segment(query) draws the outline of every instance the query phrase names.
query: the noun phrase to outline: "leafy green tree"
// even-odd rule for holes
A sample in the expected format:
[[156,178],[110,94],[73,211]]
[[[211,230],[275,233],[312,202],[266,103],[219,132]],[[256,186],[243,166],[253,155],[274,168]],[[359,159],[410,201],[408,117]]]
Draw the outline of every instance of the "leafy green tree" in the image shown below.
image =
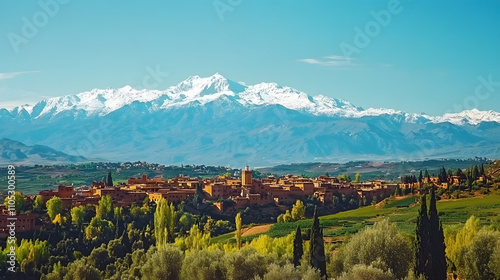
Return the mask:
[[298,268],[295,269],[293,265],[288,263],[282,266],[277,263],[273,263],[269,265],[268,271],[263,278],[255,278],[259,280],[261,279],[266,280],[319,280],[324,279],[317,271],[310,267]]
[[154,217],[155,235],[157,247],[160,248],[170,242],[174,241],[175,226],[176,218],[177,213],[173,204],[169,205],[167,201],[163,198],[158,202]]
[[283,222],[286,223],[291,222],[293,221],[292,216],[289,210],[286,210],[285,214],[283,214]]
[[355,178],[354,182],[357,183],[361,182],[361,174],[362,173],[358,172],[355,174]]
[[142,279],[146,280],[167,279],[172,280],[176,280],[180,279],[180,275],[183,261],[184,257],[182,253],[178,248],[171,246],[164,246],[157,251],[149,258],[141,269]]
[[285,222],[284,219],[284,214],[279,214],[281,215],[278,215],[277,219],[277,223],[284,223]]
[[303,251],[303,247],[302,234],[301,230],[300,225],[299,225],[294,236],[294,240],[293,245],[294,243],[293,250],[293,261],[294,267],[298,267],[299,266],[304,252]]
[[186,237],[180,237],[175,240],[175,245],[184,251],[189,250],[200,250],[208,246],[210,242],[210,233],[203,233],[195,223],[189,231],[189,235]]
[[297,200],[295,204],[293,206],[291,213],[291,217],[293,221],[296,221],[304,218],[305,216],[305,207],[302,201],[298,200]]
[[490,259],[490,266],[491,272],[495,275],[496,279],[500,279],[500,241],[497,241],[497,243],[496,247],[495,247]]
[[242,239],[241,241],[242,235],[242,226],[241,213],[238,213],[235,218],[236,229],[235,234],[235,238],[237,243],[237,247],[238,249],[241,248],[242,244]]
[[37,195],[34,200],[33,203],[33,210],[36,211],[41,211],[45,206],[43,199],[41,195]]
[[189,213],[185,213],[180,217],[179,222],[182,226],[185,231],[188,231],[193,225],[195,221],[193,217],[194,216]]
[[319,270],[322,277],[326,277],[326,259],[324,249],[324,243],[322,230],[320,228],[319,220],[317,212],[317,205],[314,211],[313,219],[313,223],[311,231],[310,242],[310,263],[312,267]]
[[[14,207],[16,212],[20,212],[25,202],[24,196],[19,192],[15,192],[14,195]],[[4,206],[5,204],[6,209],[9,209],[9,200],[10,202],[9,196],[7,196],[4,201]]]
[[96,209],[96,217],[100,218],[101,219],[110,220],[113,209],[112,202],[112,197],[108,195],[105,195],[99,200],[98,205]]
[[112,260],[109,255],[109,251],[108,250],[104,244],[100,245],[102,246],[93,249],[87,260],[89,264],[101,271],[103,271],[107,268],[105,267],[112,262]]
[[480,219],[472,215],[466,222],[464,226],[461,229],[457,229],[449,227],[445,232],[446,254],[452,266],[452,267],[457,265],[459,260],[459,254],[471,243],[474,238],[478,233],[480,229]]
[[203,250],[197,250],[193,251],[186,255],[182,266],[181,275],[181,279],[186,280],[215,280],[226,279],[226,275],[227,271],[226,266],[224,260],[224,253],[218,249],[213,251]]
[[495,262],[498,261],[498,247],[500,243],[500,232],[482,229],[478,233],[464,249],[460,251],[458,256],[459,258],[457,265],[457,271],[460,279],[483,280],[494,280],[499,275],[498,266],[500,264]]
[[68,273],[64,276],[64,280],[99,280],[103,279],[99,270],[93,266],[86,263],[87,262],[83,259],[71,263],[65,271]]
[[204,232],[209,233],[211,234],[214,229],[215,229],[215,225],[216,223],[214,219],[209,218],[205,224],[204,228]]
[[57,217],[56,216],[62,213],[62,200],[58,197],[55,196],[53,197],[47,201],[46,205],[47,207],[47,214],[48,214],[50,219],[53,220]]
[[71,209],[71,217],[72,223],[78,227],[81,227],[84,221],[85,217],[85,207],[83,206],[76,206]]
[[121,238],[117,238],[119,239],[114,239],[109,242],[107,246],[107,248],[110,257],[115,259],[124,258],[128,250],[122,242]]
[[405,277],[412,266],[413,260],[413,246],[404,236],[400,234],[396,226],[386,219],[376,223],[371,227],[367,227],[362,230],[351,237],[335,256],[338,262],[337,266],[341,267],[343,271],[350,272],[355,265],[362,264],[368,266],[373,265],[378,268],[382,269],[386,272],[391,271],[396,278],[401,279]]
[[237,280],[253,280],[257,277],[261,277],[265,274],[267,269],[268,259],[264,256],[256,252],[255,248],[249,247],[245,247],[240,250],[233,252],[229,252],[225,254],[224,258],[224,262],[226,265],[226,279]]
[[112,222],[110,221],[104,220],[94,216],[85,230],[85,238],[88,240],[93,240],[93,241],[97,240],[101,237],[112,236],[114,231],[114,226]]
[[338,180],[349,182],[351,182],[351,178],[350,175],[346,174],[342,174],[338,176]]
[[396,277],[389,271],[385,271],[382,269],[377,267],[364,265],[365,264],[358,264],[353,266],[351,270],[347,273],[346,271],[340,278],[339,276],[338,280],[360,280],[364,279],[377,280],[396,280]]

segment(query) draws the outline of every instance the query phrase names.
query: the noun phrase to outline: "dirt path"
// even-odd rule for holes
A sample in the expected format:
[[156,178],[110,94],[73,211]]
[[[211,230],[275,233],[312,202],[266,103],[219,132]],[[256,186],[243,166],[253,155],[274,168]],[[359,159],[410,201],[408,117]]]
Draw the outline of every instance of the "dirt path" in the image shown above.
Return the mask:
[[268,225],[263,225],[255,226],[245,230],[244,231],[242,234],[242,238],[243,237],[255,234],[265,233],[266,232],[270,229],[272,225],[270,224],[266,224]]

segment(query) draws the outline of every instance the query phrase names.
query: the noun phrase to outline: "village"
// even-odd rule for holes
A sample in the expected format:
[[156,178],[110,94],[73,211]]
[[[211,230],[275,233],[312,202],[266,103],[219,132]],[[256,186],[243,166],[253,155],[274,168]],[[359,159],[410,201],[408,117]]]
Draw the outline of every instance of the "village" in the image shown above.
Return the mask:
[[[380,180],[353,182],[326,175],[322,175],[315,178],[309,178],[293,175],[286,175],[278,178],[272,176],[259,179],[253,178],[252,171],[247,165],[241,172],[241,178],[235,178],[226,175],[208,179],[200,179],[181,175],[168,179],[160,177],[150,178],[145,174],[138,178],[129,178],[127,183],[113,185],[111,179],[98,182],[93,182],[91,186],[76,186],[59,185],[57,190],[45,190],[38,192],[45,204],[50,198],[57,197],[61,199],[63,209],[70,210],[74,207],[89,205],[97,205],[100,199],[107,195],[111,197],[115,206],[127,208],[134,204],[141,205],[146,199],[155,203],[163,198],[170,203],[178,203],[194,197],[197,191],[202,191],[204,200],[211,203],[215,211],[222,214],[233,214],[246,207],[273,204],[280,205],[293,203],[297,200],[314,197],[322,204],[335,206],[334,196],[349,196],[357,198],[361,206],[380,201],[394,194],[396,189],[417,193],[423,185],[431,184],[438,188],[448,189],[450,186],[464,183],[460,177],[450,175],[445,182],[438,176],[428,176],[412,182],[388,183]],[[39,220],[38,213],[22,213],[17,215],[16,228],[17,232],[26,232],[39,229],[41,225],[35,221]],[[0,236],[5,236],[9,215],[5,205],[1,205],[0,226]],[[232,201],[231,207],[224,207],[223,199]],[[25,196],[25,201],[29,202],[34,200],[36,196]]]

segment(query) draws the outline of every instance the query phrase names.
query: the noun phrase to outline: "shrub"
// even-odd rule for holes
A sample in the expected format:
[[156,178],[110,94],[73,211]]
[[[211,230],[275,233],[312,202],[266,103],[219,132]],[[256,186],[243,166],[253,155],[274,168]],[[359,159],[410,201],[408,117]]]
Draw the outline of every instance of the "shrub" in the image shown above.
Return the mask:
[[189,253],[185,258],[182,266],[181,275],[182,280],[215,280],[226,279],[226,271],[223,258],[225,254],[219,250],[212,251],[202,250],[200,251],[194,251]]
[[396,279],[393,274],[389,271],[385,271],[381,269],[371,266],[367,266],[362,264],[358,264],[353,266],[349,273],[345,273],[337,280],[364,280],[368,279],[373,280],[394,280]]
[[151,258],[147,260],[147,261],[141,269],[142,279],[148,280],[149,279],[167,279],[176,280],[180,279],[180,274],[182,266],[183,260],[183,253],[179,249],[172,246],[164,246],[153,254]]
[[414,258],[413,247],[409,241],[398,232],[397,228],[386,219],[377,223],[372,227],[366,228],[361,231],[350,238],[347,242],[332,259],[330,263],[332,271],[340,272],[339,269],[349,273],[356,265],[361,264],[368,266],[375,264],[381,269],[386,272],[391,271],[394,276],[401,279],[407,275]]

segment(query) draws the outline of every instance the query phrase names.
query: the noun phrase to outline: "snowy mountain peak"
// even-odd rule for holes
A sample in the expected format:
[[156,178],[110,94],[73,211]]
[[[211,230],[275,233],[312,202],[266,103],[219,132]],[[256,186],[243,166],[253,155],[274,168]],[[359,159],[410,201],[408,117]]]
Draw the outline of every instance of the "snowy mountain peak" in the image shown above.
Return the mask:
[[176,87],[171,88],[174,94],[178,93],[188,98],[192,98],[198,96],[202,96],[211,95],[224,92],[229,92],[238,93],[244,91],[246,87],[236,82],[228,80],[223,76],[218,73],[208,77],[203,78],[198,76],[192,76],[178,84]]
[[459,113],[448,113],[442,116],[438,117],[434,117],[434,122],[449,122],[454,124],[461,125],[468,123],[474,125],[476,125],[482,122],[496,122],[500,123],[500,113],[491,110],[489,111],[480,111],[476,109],[466,110]]
[[[410,114],[392,109],[378,108],[372,108],[364,109],[356,106],[345,100],[337,99],[322,95],[311,96],[306,93],[290,87],[282,86],[272,82],[247,85],[230,80],[218,73],[208,77],[192,76],[176,85],[163,91],[155,90],[139,90],[127,85],[120,88],[95,89],[77,94],[43,100],[34,106],[21,106],[11,110],[10,114],[14,117],[26,119],[51,118],[63,112],[67,115],[82,116],[103,116],[136,102],[145,104],[149,111],[165,110],[187,106],[203,106],[210,102],[223,101],[251,108],[261,106],[279,105],[291,110],[300,111],[318,116],[355,118],[381,116],[387,116],[397,120],[413,123],[439,123],[448,122],[459,125],[469,124],[474,125],[487,121],[500,123],[500,114],[493,111],[480,111],[476,109],[434,117],[423,114]],[[227,109],[227,103],[221,110]]]

